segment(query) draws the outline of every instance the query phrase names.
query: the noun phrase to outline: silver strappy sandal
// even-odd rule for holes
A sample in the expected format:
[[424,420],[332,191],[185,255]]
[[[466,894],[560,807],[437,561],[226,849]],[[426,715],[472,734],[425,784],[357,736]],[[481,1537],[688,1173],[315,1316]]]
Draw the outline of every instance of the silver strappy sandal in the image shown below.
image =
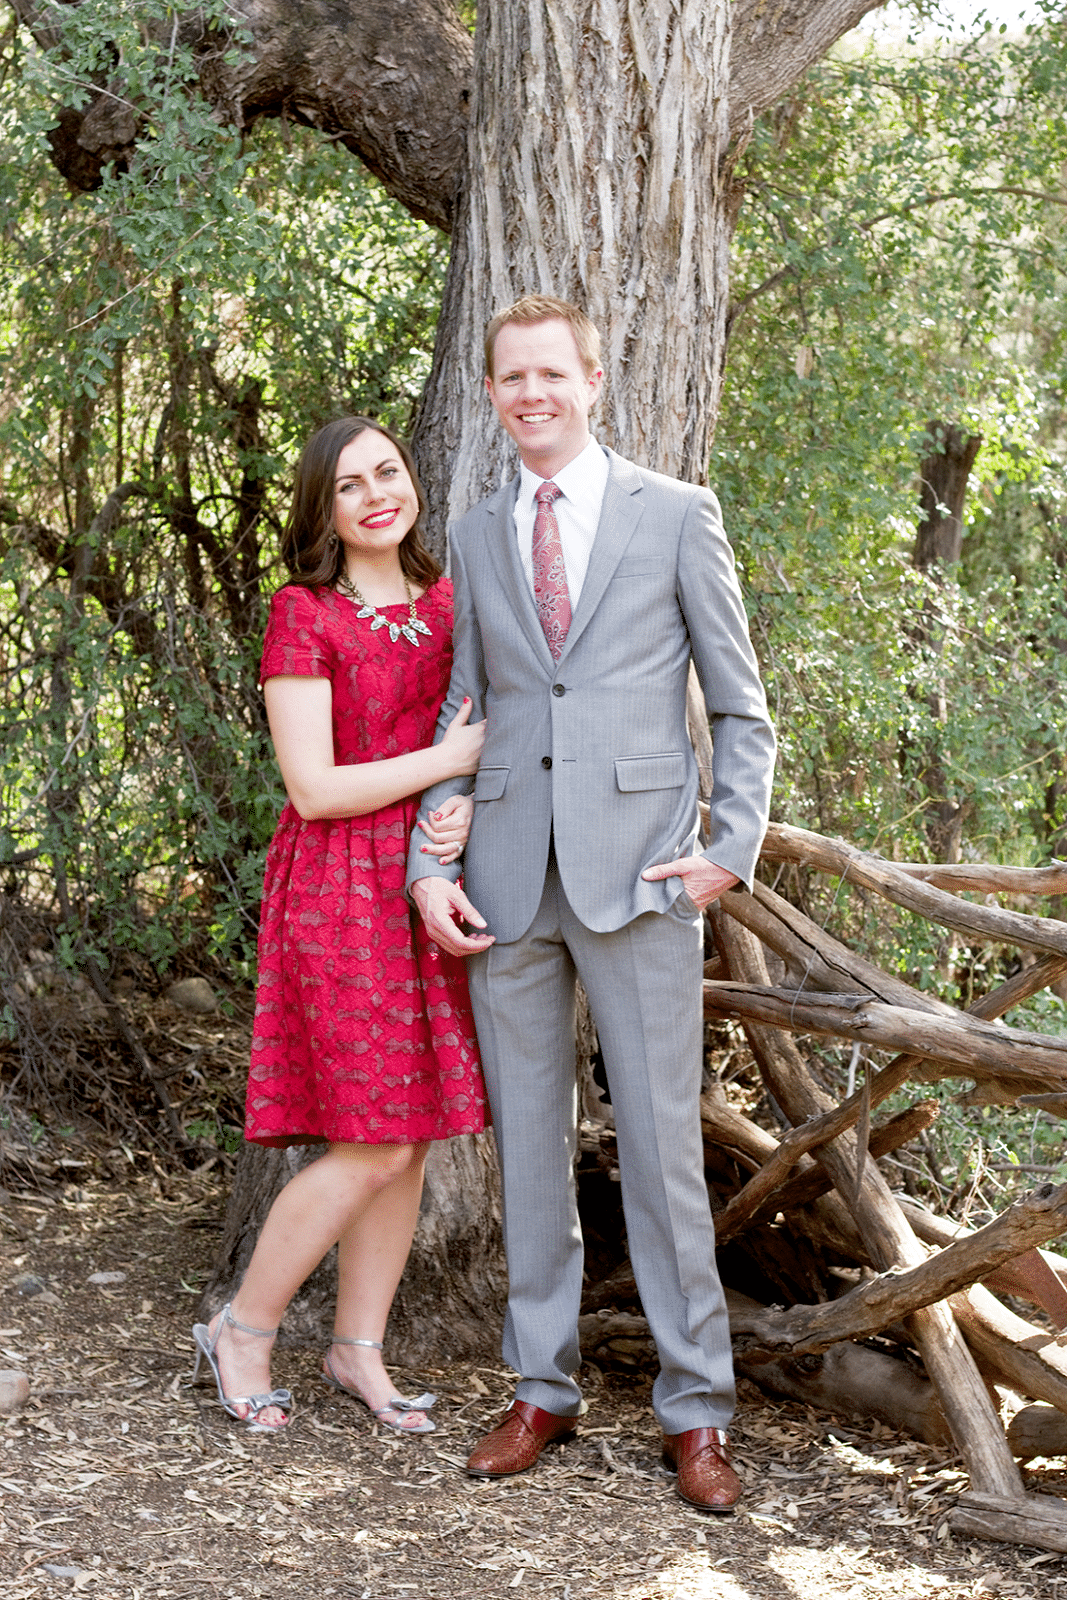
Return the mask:
[[[278,1330],[262,1330],[243,1324],[233,1317],[230,1302],[222,1307],[217,1328],[213,1336],[208,1325],[195,1324],[192,1331],[197,1347],[196,1361],[190,1381],[195,1381],[200,1367],[201,1358],[205,1358],[215,1378],[219,1401],[229,1415],[242,1422],[253,1432],[277,1432],[287,1425],[293,1402],[289,1389],[277,1389],[267,1394],[232,1397],[225,1396],[216,1351],[219,1338],[224,1327],[228,1326],[248,1334],[260,1337],[272,1337]],[[270,1406],[286,1410],[287,1414],[284,1422],[271,1424],[258,1421],[259,1414]],[[236,1407],[249,1407],[243,1416]]]
[[[323,1381],[353,1398],[368,1409],[377,1420],[394,1431],[406,1435],[425,1434],[435,1430],[435,1423],[427,1416],[418,1426],[404,1427],[400,1421],[390,1421],[385,1414],[391,1411],[405,1413],[430,1410],[437,1397],[431,1393],[425,1393],[413,1399],[404,1399],[396,1395],[379,1408],[372,1408],[359,1392],[341,1381],[334,1370],[327,1351],[324,1360]],[[383,1342],[366,1339],[354,1339],[335,1335],[331,1344],[359,1346],[382,1350]]]

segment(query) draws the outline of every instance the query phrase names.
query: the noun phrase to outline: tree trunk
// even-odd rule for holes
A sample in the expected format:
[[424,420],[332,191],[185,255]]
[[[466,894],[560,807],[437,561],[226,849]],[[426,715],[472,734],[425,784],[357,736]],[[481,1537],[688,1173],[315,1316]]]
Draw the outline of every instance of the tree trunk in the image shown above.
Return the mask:
[[[221,21],[209,26],[195,4],[155,18],[146,14],[139,19],[142,35],[172,51],[178,43],[196,59],[200,90],[221,121],[246,131],[265,115],[313,126],[355,153],[411,213],[449,231],[465,165],[465,141],[472,68],[472,43],[451,0],[395,0],[387,7],[339,6],[327,0],[245,0],[232,8],[232,32]],[[755,116],[775,104],[834,43],[881,0],[778,0],[772,9],[762,0],[734,0],[733,19],[735,43],[729,89],[730,134],[744,136]],[[80,108],[60,107],[48,136],[53,162],[75,192],[98,188],[109,163],[125,172],[140,138],[150,138],[150,108],[137,104],[137,91],[118,74],[105,87],[99,78],[83,85],[89,92]],[[7,0],[13,12],[41,48],[63,52],[75,0],[61,7],[43,5],[40,0]],[[595,33],[610,76],[592,86],[593,108],[603,88],[610,94],[616,61],[604,52],[611,35],[599,25]]]
[[[934,420],[926,424],[930,451],[920,464],[920,520],[913,557],[916,568],[940,581],[961,561],[964,504],[969,476],[982,442],[981,436],[971,435],[957,426]],[[943,682],[925,697],[934,727],[925,748],[919,777],[929,792],[923,806],[930,849],[936,860],[950,863],[959,861],[963,825],[971,804],[952,792],[942,730],[948,716]],[[925,601],[916,630],[916,641],[938,660],[943,650],[944,627],[938,616],[936,601]],[[947,971],[954,943],[950,938],[943,946],[942,965]]]
[[982,442],[981,436],[967,434],[962,428],[935,420],[927,424],[928,439],[932,449],[920,464],[920,501],[922,520],[918,529],[913,559],[916,567],[923,572],[935,567],[945,571],[959,562],[962,548],[963,510],[969,476]]
[[727,160],[730,36],[728,7],[683,0],[651,0],[637,9],[620,0],[539,0],[531,5],[483,7],[479,10],[469,144],[470,181],[461,198],[435,358],[415,434],[420,470],[435,517],[433,545],[443,551],[446,526],[514,471],[512,452],[483,393],[482,333],[494,312],[525,293],[552,294],[581,304],[601,331],[606,383],[596,430],[602,441],[643,466],[703,482],[722,378],[728,281],[728,250],[736,202]]

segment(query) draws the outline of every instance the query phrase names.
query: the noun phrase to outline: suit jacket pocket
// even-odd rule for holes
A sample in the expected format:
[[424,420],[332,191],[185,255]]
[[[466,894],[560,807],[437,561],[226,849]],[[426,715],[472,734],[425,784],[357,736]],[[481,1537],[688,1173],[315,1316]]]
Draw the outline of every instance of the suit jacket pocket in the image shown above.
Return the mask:
[[510,767],[484,767],[479,769],[475,779],[474,798],[476,802],[500,799],[504,795],[510,771]]
[[613,577],[618,578],[645,577],[662,575],[667,571],[668,563],[661,557],[624,557],[618,562]]
[[632,792],[680,787],[684,784],[686,776],[686,758],[683,751],[653,755],[618,758],[614,762],[618,789],[623,792]]

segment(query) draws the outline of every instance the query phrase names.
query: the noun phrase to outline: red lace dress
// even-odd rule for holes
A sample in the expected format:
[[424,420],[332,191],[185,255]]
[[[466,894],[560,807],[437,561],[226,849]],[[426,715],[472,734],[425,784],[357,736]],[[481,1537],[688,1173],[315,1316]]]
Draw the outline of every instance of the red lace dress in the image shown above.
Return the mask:
[[[413,795],[364,816],[306,821],[287,803],[268,852],[259,940],[258,984],[244,1136],[259,1145],[280,1146],[318,1141],[405,1144],[479,1131],[484,1125],[485,1101],[463,963],[433,945],[404,895],[406,856],[419,798]],[[331,679],[335,761],[339,766],[383,759],[429,746],[451,668],[452,587],[441,577],[416,604],[430,630],[417,649],[360,619],[356,603],[332,591],[285,587],[273,597],[261,666],[261,680],[283,674]],[[384,608],[396,621],[405,618],[406,606]]]

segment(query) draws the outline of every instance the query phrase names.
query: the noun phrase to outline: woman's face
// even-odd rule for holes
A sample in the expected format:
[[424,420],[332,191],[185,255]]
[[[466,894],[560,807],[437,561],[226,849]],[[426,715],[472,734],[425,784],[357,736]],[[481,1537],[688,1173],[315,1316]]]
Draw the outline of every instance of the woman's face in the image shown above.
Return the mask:
[[397,548],[418,517],[418,498],[412,479],[398,451],[388,438],[375,430],[365,429],[343,448],[336,463],[334,491],[334,527],[343,545],[354,554],[374,556]]

